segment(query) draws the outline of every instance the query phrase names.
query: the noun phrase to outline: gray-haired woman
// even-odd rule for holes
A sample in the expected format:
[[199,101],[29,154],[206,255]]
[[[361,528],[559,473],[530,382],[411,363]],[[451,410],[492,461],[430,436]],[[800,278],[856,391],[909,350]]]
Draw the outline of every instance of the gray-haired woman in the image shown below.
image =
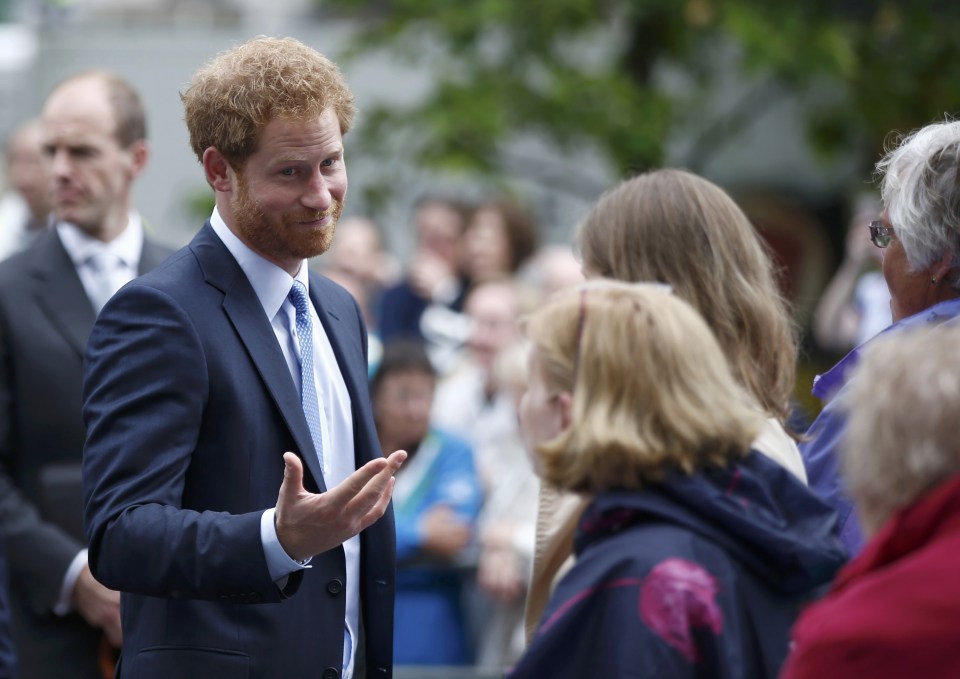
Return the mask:
[[[960,224],[960,121],[931,124],[905,137],[876,164],[881,183],[883,211],[880,219],[869,224],[869,236],[875,245],[883,250],[882,271],[890,291],[893,324],[880,336],[906,328],[942,323],[960,316]],[[838,475],[838,449],[847,428],[847,416],[838,397],[847,389],[852,367],[859,361],[861,347],[855,349],[830,370],[814,379],[813,394],[828,402],[807,433],[807,439],[801,446],[811,487],[839,512],[841,524],[841,539],[852,556],[863,547],[862,531],[851,501]]]

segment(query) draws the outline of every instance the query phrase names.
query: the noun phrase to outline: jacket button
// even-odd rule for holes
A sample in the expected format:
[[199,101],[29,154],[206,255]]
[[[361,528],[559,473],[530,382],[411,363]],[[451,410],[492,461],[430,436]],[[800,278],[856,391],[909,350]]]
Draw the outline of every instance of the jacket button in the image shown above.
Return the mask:
[[329,667],[324,670],[323,675],[322,674],[323,679],[336,679],[340,676],[340,672],[336,669],[331,667]]
[[343,589],[343,585],[341,581],[337,579],[333,579],[327,583],[327,591],[332,595],[338,595]]

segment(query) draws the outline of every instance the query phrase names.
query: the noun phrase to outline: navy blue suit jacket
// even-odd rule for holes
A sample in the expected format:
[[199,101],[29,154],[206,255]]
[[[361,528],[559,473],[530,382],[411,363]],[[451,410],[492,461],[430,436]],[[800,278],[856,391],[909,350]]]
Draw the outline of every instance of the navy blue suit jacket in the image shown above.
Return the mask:
[[[84,457],[85,517],[93,574],[107,586],[123,591],[123,645],[121,678],[339,677],[344,623],[344,553],[339,547],[314,557],[310,569],[292,574],[283,592],[270,579],[259,535],[262,512],[275,505],[283,474],[282,453],[294,450],[304,461],[307,489],[325,491],[319,465],[295,387],[272,328],[249,281],[208,223],[189,245],[156,270],[124,287],[101,312],[88,343],[84,392],[87,441]],[[381,455],[368,398],[365,326],[353,297],[327,279],[312,275],[309,290],[351,396],[357,467]],[[392,511],[361,534],[361,606],[364,659],[369,677],[391,677],[395,544]]]

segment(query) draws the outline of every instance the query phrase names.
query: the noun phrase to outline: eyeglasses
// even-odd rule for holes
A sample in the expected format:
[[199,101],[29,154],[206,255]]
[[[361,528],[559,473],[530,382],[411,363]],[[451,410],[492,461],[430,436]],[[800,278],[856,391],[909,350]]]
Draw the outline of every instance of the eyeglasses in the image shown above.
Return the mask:
[[877,247],[882,249],[889,246],[894,236],[894,228],[879,221],[871,221],[868,226],[870,233],[871,242]]

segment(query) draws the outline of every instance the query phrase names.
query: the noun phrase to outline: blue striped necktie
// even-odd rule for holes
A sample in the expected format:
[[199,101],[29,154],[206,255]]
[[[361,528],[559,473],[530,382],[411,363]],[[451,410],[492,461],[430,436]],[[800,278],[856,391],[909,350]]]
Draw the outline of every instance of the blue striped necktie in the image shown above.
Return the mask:
[[301,392],[301,404],[322,469],[323,469],[323,445],[321,431],[319,401],[314,377],[312,335],[312,324],[309,307],[309,302],[304,285],[299,281],[295,280],[288,296],[296,311],[296,332],[300,350]]

